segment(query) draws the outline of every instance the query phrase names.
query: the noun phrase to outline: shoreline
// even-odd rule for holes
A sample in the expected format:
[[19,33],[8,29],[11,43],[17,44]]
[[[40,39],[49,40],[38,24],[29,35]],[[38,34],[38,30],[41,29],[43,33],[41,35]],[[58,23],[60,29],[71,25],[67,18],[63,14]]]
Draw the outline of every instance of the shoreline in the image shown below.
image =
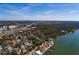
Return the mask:
[[47,41],[43,43],[39,46],[34,49],[30,52],[25,55],[43,55],[47,50],[48,52],[48,48],[49,49],[54,45],[54,41],[52,40],[48,41]]

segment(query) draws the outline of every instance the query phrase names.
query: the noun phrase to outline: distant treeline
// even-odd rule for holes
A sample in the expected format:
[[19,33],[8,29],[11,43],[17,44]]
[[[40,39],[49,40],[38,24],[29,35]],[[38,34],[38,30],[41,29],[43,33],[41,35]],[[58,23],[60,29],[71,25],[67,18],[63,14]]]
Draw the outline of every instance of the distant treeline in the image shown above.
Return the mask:
[[79,21],[0,21],[0,26],[9,25],[22,24],[33,24],[31,23],[38,24],[51,24],[64,25],[71,25],[77,27],[75,28],[79,28]]

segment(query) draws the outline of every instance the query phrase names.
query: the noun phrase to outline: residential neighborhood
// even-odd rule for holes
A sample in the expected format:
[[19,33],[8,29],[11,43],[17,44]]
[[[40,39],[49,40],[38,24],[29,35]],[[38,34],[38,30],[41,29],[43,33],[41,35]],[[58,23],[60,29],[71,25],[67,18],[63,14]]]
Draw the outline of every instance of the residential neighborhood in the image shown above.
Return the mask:
[[[26,24],[28,25],[18,25],[4,26],[0,27],[0,54],[5,54],[3,55],[8,54],[16,54],[14,55],[18,54],[16,55],[30,54],[38,54],[39,55],[44,53],[42,50],[42,48],[45,48],[43,47],[47,48],[51,45],[52,47],[53,43],[53,40],[51,41],[46,42],[42,41],[39,37],[35,36],[32,32],[31,34],[31,31],[37,30],[36,27],[34,27],[30,25]],[[37,42],[38,43],[35,42],[36,40]]]

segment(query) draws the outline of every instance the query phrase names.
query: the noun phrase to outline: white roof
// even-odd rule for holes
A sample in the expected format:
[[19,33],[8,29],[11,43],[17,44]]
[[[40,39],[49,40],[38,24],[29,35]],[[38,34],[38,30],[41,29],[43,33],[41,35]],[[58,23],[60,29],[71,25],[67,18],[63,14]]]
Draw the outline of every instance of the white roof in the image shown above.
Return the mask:
[[36,54],[42,55],[43,53],[39,50],[35,51]]
[[2,46],[0,44],[0,52],[2,50]]
[[8,47],[9,52],[10,51],[14,49],[12,47]]

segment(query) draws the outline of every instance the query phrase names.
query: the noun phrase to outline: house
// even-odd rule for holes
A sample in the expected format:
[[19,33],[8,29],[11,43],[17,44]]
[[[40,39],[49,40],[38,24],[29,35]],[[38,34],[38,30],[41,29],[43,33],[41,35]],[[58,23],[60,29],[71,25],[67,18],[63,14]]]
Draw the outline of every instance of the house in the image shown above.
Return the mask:
[[36,53],[34,54],[38,55],[42,55],[43,53],[39,50],[38,50],[34,52]]
[[66,31],[62,30],[60,31],[64,33]]
[[25,46],[23,45],[21,45],[21,49],[25,49]]
[[9,26],[10,29],[13,29],[17,27],[14,25]]
[[13,48],[9,46],[9,47],[7,48],[9,52],[10,54],[13,50]]
[[1,44],[0,47],[0,53],[2,49],[2,48]]
[[22,41],[20,39],[16,39],[16,42],[19,43]]

